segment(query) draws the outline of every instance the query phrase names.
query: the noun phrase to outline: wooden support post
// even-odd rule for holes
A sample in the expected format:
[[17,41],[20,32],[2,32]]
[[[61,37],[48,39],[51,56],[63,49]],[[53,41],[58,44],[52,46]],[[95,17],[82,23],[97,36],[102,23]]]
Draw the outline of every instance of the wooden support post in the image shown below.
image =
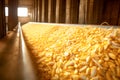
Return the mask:
[[9,13],[8,18],[8,30],[10,30],[10,31],[14,29],[18,23],[18,17],[17,12],[18,4],[18,0],[14,0],[10,1],[10,0],[8,2]]
[[3,38],[6,34],[6,30],[5,17],[5,0],[0,0],[0,38]]

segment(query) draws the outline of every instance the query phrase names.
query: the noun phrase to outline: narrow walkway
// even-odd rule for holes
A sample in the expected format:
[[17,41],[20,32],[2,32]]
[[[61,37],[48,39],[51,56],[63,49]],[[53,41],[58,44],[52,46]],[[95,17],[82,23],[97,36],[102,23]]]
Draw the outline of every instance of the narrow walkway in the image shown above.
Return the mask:
[[23,80],[21,76],[22,62],[22,58],[20,53],[19,55],[19,34],[17,28],[16,30],[9,32],[5,38],[1,39],[0,40],[0,80]]

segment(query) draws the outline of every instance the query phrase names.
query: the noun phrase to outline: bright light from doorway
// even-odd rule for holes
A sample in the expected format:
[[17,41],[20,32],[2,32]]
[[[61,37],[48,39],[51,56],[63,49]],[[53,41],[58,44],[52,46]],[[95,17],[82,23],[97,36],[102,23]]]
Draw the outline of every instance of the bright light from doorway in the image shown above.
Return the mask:
[[21,17],[27,17],[28,15],[28,8],[20,7],[18,9],[18,16]]
[[[18,17],[27,17],[28,15],[28,8],[23,7],[19,7],[18,10]],[[5,7],[5,16],[8,16],[8,12],[9,14],[8,9],[9,11],[8,7]]]
[[8,16],[8,7],[5,7],[5,16]]

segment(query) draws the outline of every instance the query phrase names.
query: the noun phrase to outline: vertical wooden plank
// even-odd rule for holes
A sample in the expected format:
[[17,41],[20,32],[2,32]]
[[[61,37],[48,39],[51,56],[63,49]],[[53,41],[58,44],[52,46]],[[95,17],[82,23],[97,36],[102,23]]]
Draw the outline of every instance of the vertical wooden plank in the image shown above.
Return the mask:
[[70,22],[70,17],[71,13],[70,12],[71,0],[66,0],[66,23],[70,23],[71,21]]
[[78,19],[79,15],[78,17],[79,14],[79,5],[80,1],[78,0],[71,0],[71,6],[70,11],[71,15],[69,16],[71,16],[70,21],[71,19],[70,23],[77,24],[78,22],[79,17]]
[[79,11],[79,24],[83,24],[87,23],[87,6],[88,0],[80,0]]
[[84,15],[85,19],[85,24],[87,24],[88,20],[87,21],[88,14],[87,16],[88,12],[87,14],[88,10],[87,8],[88,4],[87,5],[88,1],[89,0],[85,0],[85,9],[84,7],[85,11],[85,17]]
[[40,22],[40,0],[38,0],[37,6],[38,4],[37,8],[38,10],[37,15],[38,13],[38,17],[37,21]]
[[56,17],[55,22],[58,23],[59,21],[59,4],[60,0],[56,0]]
[[56,15],[56,0],[53,0],[52,3],[52,11],[50,12],[52,12],[51,16],[54,16],[50,18],[52,19],[51,22],[55,23]]
[[120,0],[119,2],[119,7],[118,18],[118,24],[120,27]]
[[45,14],[44,6],[45,0],[42,0],[42,22],[44,22],[44,12]]
[[98,11],[98,19],[97,24],[101,24],[102,23],[102,19],[103,15],[102,15],[104,7],[103,8],[104,2],[104,0],[98,0],[98,5],[99,3],[98,8],[99,6]]
[[41,22],[42,20],[42,0],[38,0],[38,22]]
[[36,21],[36,15],[35,17],[36,13],[36,0],[34,0],[34,21]]
[[56,22],[59,23],[65,23],[66,11],[66,0],[57,0],[56,5]]
[[48,0],[48,22],[50,22],[54,23],[55,21],[56,15],[55,17],[56,13],[56,0]]
[[35,12],[36,12],[35,16],[36,18],[35,20],[37,23],[38,19],[38,0],[36,0],[35,7]]
[[37,9],[38,3],[37,5],[38,1],[39,0],[35,0],[35,22],[37,22],[38,14],[38,7]]
[[65,23],[66,11],[66,0],[60,0],[60,16],[59,14],[60,18],[59,19],[60,23]]
[[111,10],[110,23],[113,25],[117,25],[119,23],[117,21],[119,17],[118,16],[120,15],[119,12],[119,1],[115,0],[111,3],[113,4],[111,8],[112,12]]
[[97,7],[98,8],[97,4],[98,6],[97,0],[94,0],[93,5],[93,24],[97,24],[97,20],[98,16],[97,15],[97,9],[98,11]]
[[85,5],[84,1],[85,2],[84,0],[80,0],[79,11],[79,24],[84,24],[85,22],[85,16],[84,18],[85,14],[85,7],[84,9]]
[[45,11],[44,9],[45,12],[44,15],[45,13],[44,17],[44,19],[45,17],[44,22],[48,22],[48,0],[45,0],[44,7]]
[[51,5],[52,7],[51,2],[52,0],[48,0],[48,22],[51,22]]
[[87,20],[89,21],[87,23],[89,24],[93,24],[93,6],[94,0],[88,0],[88,7],[87,8],[88,12],[87,16],[88,14]]
[[118,0],[106,0],[104,6],[103,13],[103,17],[102,21],[106,21],[107,22],[111,25],[118,25],[119,19],[119,14],[120,16],[119,10],[120,6],[119,8],[120,4],[120,1]]
[[48,22],[48,0],[42,0],[42,22]]
[[102,16],[103,6],[103,0],[94,0],[93,5],[93,22],[91,23],[96,24],[101,24],[102,20]]
[[32,20],[35,21],[35,0],[33,2],[33,7],[32,12],[33,10],[32,16]]
[[111,10],[112,3],[111,2],[106,0],[104,5],[104,9],[103,13],[104,11],[103,16],[103,22],[108,22],[110,25],[110,22]]

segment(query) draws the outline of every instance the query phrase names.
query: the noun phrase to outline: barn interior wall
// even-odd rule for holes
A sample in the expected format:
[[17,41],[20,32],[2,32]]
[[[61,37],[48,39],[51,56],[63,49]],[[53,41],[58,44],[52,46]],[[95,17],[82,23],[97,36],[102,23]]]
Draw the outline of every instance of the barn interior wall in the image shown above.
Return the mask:
[[[54,4],[54,8],[56,5],[56,13],[50,15],[50,12],[54,12],[51,10],[53,9],[53,5],[49,5],[54,2],[53,1],[53,0],[49,0],[48,2],[45,0],[44,0],[46,5],[48,3],[49,6],[47,7],[49,8],[48,11],[48,19],[49,19],[48,22],[50,22],[49,20],[50,20],[55,17],[56,17],[56,21],[53,22],[60,23],[64,23],[81,24],[96,24],[100,25],[103,22],[107,22],[111,25],[120,25],[120,5],[119,7],[120,3],[120,0],[63,0],[65,1],[61,0],[54,0],[55,3]],[[44,16],[44,14],[40,15],[43,16]],[[44,12],[44,10],[41,11]],[[36,5],[35,3],[34,5]]]
[[[33,7],[34,9],[33,4],[33,0],[18,0],[18,7],[24,7],[28,8],[28,16],[26,17],[18,17],[18,21],[22,23],[23,24],[28,23],[26,22],[34,21],[33,18]],[[5,0],[5,6],[8,7],[8,0]],[[6,16],[6,24],[8,24],[8,16]]]
[[[19,21],[23,23],[26,23],[31,21],[38,22],[42,22],[59,23],[63,23],[80,24],[96,24],[100,25],[103,22],[107,22],[111,25],[120,25],[120,0],[19,0],[19,6],[28,7],[29,13],[28,17],[19,17]],[[6,3],[7,5],[7,2]]]

